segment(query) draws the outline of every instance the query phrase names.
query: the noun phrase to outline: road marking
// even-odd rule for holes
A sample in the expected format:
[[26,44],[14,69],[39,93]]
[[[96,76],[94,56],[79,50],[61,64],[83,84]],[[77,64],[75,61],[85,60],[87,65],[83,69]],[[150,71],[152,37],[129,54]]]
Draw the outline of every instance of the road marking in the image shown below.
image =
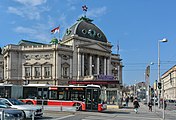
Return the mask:
[[[120,118],[118,119],[123,118],[137,119],[142,119],[147,116],[123,116],[119,115],[121,116],[118,115],[114,117],[107,117],[109,116],[103,117],[99,117],[100,120],[106,120],[110,118],[113,119],[115,119]],[[83,119],[81,120],[96,120],[98,119],[94,117],[96,116],[90,116],[86,117]],[[151,117],[153,118],[145,118],[145,120],[161,120],[161,118]]]
[[54,119],[55,120],[59,120],[71,117],[76,116],[74,115],[70,115],[66,116]]

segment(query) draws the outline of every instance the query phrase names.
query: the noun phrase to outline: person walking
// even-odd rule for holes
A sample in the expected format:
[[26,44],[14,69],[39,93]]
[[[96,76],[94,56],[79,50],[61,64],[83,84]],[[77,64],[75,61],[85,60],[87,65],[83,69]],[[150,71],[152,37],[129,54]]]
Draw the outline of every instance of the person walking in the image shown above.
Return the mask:
[[148,104],[149,110],[151,113],[152,111],[152,102],[150,100]]
[[135,98],[133,104],[135,113],[137,114],[138,113],[138,109],[140,106],[138,101],[137,98]]
[[167,104],[165,100],[164,103],[164,110],[166,110]]
[[113,106],[115,102],[115,97],[113,95],[112,97],[112,102]]
[[129,97],[128,95],[125,100],[126,104],[127,108],[128,107]]

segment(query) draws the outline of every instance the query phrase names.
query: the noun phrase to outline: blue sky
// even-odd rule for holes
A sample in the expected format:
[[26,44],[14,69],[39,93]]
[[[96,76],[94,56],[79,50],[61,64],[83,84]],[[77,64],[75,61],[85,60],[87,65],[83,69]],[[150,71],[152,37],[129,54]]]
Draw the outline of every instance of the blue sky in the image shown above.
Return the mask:
[[25,39],[40,42],[49,43],[53,36],[50,34],[50,30],[60,25],[61,29],[60,36],[62,37],[66,29],[70,26],[75,23],[78,18],[83,15],[82,8],[81,8],[85,3],[88,7],[87,17],[94,20],[93,23],[97,25],[105,34],[109,42],[111,42],[114,46],[112,50],[116,54],[116,46],[119,42],[120,49],[119,53],[120,53],[124,65],[123,70],[123,80],[125,84],[131,85],[137,82],[144,81],[144,74],[146,67],[151,62],[155,63],[151,67],[151,75],[150,80],[152,82],[157,79],[157,66],[158,40],[166,38],[170,41],[167,43],[160,43],[161,61],[161,74],[165,72],[170,68],[175,65],[176,61],[176,46],[175,48],[176,40],[176,12],[175,14],[176,8],[176,0],[1,0],[0,7],[1,11],[0,12],[1,17],[0,22],[0,48],[8,44],[17,44],[21,39]]

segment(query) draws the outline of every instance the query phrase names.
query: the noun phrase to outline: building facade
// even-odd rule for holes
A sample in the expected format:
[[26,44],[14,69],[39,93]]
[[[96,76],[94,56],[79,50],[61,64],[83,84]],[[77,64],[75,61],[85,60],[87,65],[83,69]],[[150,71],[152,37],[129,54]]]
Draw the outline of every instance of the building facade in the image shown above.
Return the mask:
[[[164,73],[161,78],[162,88],[164,86],[164,98],[170,100],[176,100],[176,65],[174,66]],[[163,84],[164,82],[164,85]]]
[[96,84],[102,86],[106,91],[108,95],[107,100],[111,103],[111,97],[115,95],[116,96],[116,101],[118,102],[120,94],[120,90],[122,86],[122,70],[123,66],[122,61],[119,54],[113,54],[111,49],[113,45],[109,42],[103,32],[95,25],[94,25],[90,19],[85,17],[81,17],[74,25],[67,29],[62,39],[58,41],[55,37],[51,41],[52,44],[46,44],[29,41],[25,40],[21,40],[17,45],[10,44],[4,47],[2,52],[3,54],[3,65],[4,69],[3,74],[3,82],[7,83],[18,84],[44,84],[63,85],[67,85],[74,84],[79,85]]
[[4,69],[3,64],[3,55],[1,54],[1,50],[0,52],[0,82],[3,82],[3,77],[4,79],[3,74],[3,67]]

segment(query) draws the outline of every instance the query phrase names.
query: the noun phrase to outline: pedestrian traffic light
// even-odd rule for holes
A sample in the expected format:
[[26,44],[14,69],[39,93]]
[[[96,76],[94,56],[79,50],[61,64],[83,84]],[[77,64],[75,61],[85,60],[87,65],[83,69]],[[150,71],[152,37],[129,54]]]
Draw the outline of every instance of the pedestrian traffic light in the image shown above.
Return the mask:
[[162,88],[161,84],[162,85],[159,81],[158,85],[158,89],[161,89]]

